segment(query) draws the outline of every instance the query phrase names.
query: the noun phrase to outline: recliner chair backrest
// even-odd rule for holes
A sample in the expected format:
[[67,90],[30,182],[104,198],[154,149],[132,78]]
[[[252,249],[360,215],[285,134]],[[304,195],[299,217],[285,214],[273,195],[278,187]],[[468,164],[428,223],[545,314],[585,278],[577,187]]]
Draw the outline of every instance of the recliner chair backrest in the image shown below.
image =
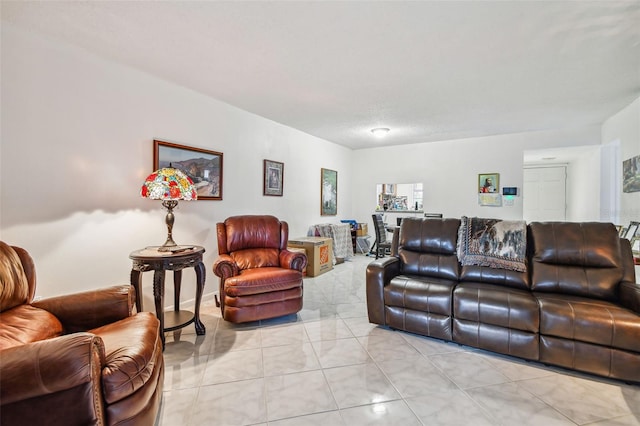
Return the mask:
[[12,247],[0,240],[0,312],[6,311],[16,306],[31,303],[35,292],[35,269],[33,265],[33,260],[25,250],[18,247]]
[[529,226],[529,238],[532,245],[530,265],[532,290],[551,293],[555,292],[607,300],[616,300],[618,286],[623,277],[623,266],[620,241],[617,231],[613,224],[595,222],[581,223],[559,222],[531,222]]
[[246,215],[227,218],[224,223],[217,223],[218,245],[218,254],[230,254],[242,269],[270,266],[279,266],[279,255],[281,250],[286,249],[288,237],[288,225],[273,216],[263,215]]

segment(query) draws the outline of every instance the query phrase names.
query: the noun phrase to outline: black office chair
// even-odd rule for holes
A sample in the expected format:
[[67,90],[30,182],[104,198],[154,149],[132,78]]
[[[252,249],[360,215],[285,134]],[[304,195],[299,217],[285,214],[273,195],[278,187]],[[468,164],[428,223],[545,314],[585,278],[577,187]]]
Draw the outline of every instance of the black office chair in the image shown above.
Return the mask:
[[376,240],[371,250],[376,252],[376,259],[386,256],[387,252],[390,252],[391,246],[391,242],[387,240],[386,235],[386,231],[384,223],[381,214],[373,214],[372,217],[376,236]]

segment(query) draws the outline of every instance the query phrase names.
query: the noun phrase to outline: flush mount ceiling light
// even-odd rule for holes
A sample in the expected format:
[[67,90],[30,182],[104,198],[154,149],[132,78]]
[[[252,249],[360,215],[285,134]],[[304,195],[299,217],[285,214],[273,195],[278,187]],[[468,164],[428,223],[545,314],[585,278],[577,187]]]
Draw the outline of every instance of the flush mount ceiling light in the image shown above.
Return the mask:
[[386,136],[389,131],[391,130],[388,128],[375,128],[371,130],[371,131],[373,135],[379,138]]

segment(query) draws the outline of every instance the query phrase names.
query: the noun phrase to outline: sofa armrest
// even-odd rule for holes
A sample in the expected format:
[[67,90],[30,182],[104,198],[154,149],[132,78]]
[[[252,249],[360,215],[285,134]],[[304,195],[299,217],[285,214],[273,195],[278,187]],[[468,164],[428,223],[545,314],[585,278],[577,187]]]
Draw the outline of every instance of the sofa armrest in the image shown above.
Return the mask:
[[619,298],[621,305],[635,312],[640,314],[640,284],[635,283],[627,281],[623,281],[620,285],[619,290]]
[[386,258],[380,259],[371,262],[367,267],[366,272],[366,290],[367,306],[369,321],[376,324],[385,325],[384,304],[384,296],[383,292],[384,286],[388,284],[393,277],[399,275],[400,271],[400,260],[396,257],[390,257]]
[[214,274],[224,280],[229,277],[234,276],[239,274],[239,269],[236,263],[230,255],[223,254],[214,262],[213,269]]
[[104,345],[101,339],[90,333],[76,333],[5,349],[0,354],[0,394],[2,421],[8,424],[63,424],[72,419],[88,424],[101,422],[104,417],[104,409],[100,383],[101,371],[105,361]]
[[33,303],[33,306],[43,309],[51,313],[61,321],[66,333],[84,331],[123,319],[132,315],[136,297],[134,288],[129,285],[123,285],[49,298]]
[[286,249],[281,251],[279,256],[280,266],[287,269],[293,269],[302,272],[307,265],[308,261],[306,255],[298,252],[292,252]]

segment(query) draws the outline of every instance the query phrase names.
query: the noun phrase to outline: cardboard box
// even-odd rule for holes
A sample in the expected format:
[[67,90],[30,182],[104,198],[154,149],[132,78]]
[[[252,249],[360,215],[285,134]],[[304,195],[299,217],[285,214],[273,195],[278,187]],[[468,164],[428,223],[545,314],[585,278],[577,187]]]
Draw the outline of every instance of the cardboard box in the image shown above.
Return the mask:
[[301,238],[290,239],[288,242],[288,247],[297,248],[304,248],[306,252],[308,263],[306,270],[307,276],[314,277],[333,269],[333,258],[332,239],[330,238],[318,237],[299,237]]
[[356,231],[356,235],[359,236],[367,236],[368,234],[368,224],[366,223],[358,223],[357,226]]

